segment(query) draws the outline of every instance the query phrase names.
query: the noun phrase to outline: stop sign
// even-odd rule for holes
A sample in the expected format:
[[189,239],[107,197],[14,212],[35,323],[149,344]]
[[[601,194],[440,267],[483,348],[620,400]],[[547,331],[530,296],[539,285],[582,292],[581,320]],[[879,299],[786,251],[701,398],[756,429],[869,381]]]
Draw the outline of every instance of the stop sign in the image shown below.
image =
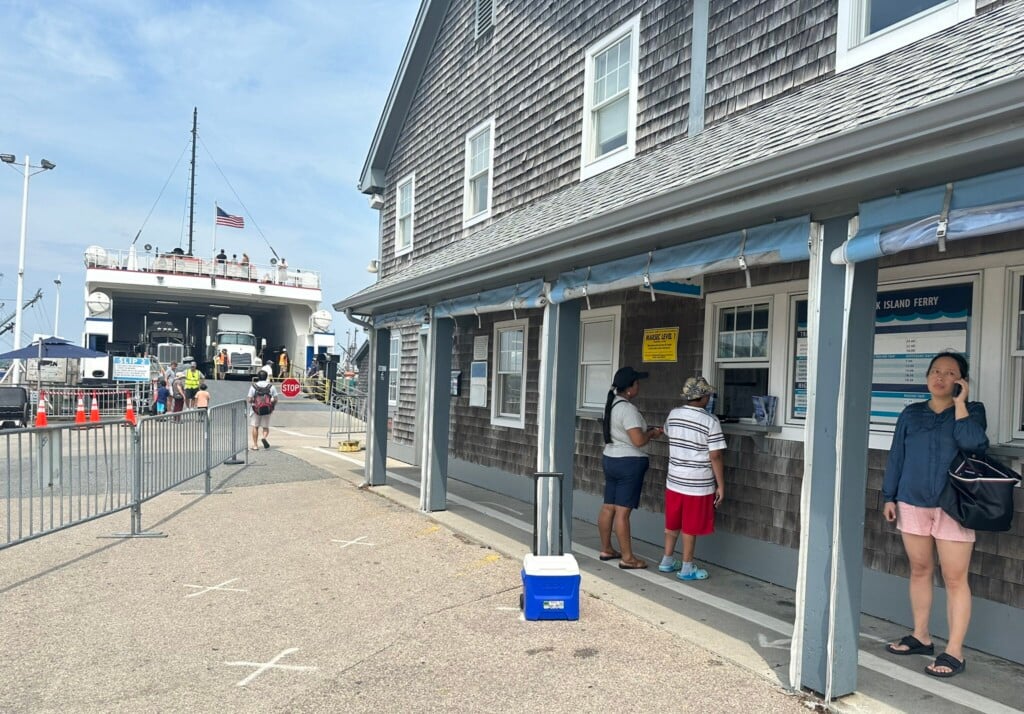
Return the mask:
[[294,378],[286,378],[281,384],[281,392],[284,397],[291,398],[298,396],[301,391],[301,386],[298,380]]

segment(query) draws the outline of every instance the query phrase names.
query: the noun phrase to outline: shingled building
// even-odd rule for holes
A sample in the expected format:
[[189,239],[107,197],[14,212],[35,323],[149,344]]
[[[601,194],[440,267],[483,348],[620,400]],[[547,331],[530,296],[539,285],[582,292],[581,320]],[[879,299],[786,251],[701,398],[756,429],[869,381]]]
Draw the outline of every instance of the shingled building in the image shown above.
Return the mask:
[[[717,412],[726,423],[728,497],[702,559],[796,589],[795,685],[823,691],[825,639],[855,645],[859,611],[905,622],[907,566],[897,532],[881,518],[881,476],[896,416],[905,404],[922,398],[928,356],[948,347],[967,353],[972,361],[972,397],[986,403],[992,449],[1019,467],[1024,445],[1024,3],[987,0],[687,0],[535,2],[424,0],[358,183],[380,212],[378,281],[334,306],[371,325],[374,416],[367,459],[370,483],[383,483],[385,454],[423,466],[423,509],[444,509],[447,477],[530,498],[534,471],[567,473],[562,503],[568,515],[594,520],[602,492],[600,412],[615,369],[628,364],[651,373],[638,405],[654,424],[669,412],[686,377],[701,373],[719,388]],[[968,645],[1024,663],[1024,513],[1008,534],[979,534],[970,577],[976,603]],[[665,446],[656,446],[633,536],[660,543]],[[856,661],[834,662],[834,691],[853,691]],[[777,397],[773,423],[755,422],[751,397]]]

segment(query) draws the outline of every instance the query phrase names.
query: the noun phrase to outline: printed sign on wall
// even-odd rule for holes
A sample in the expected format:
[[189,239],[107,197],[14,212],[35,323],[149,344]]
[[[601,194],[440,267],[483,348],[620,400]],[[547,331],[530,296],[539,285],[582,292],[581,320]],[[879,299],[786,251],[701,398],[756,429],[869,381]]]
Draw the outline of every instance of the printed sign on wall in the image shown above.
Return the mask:
[[677,352],[679,327],[653,328],[644,330],[642,356],[642,362],[677,362]]
[[[939,352],[951,350],[967,354],[970,337],[973,290],[972,283],[940,285],[879,292],[876,303],[874,352],[872,383],[871,420],[873,424],[895,424],[897,417],[907,404],[927,399],[926,374],[930,359]],[[791,412],[792,418],[806,418],[807,400],[807,300],[799,300],[795,307],[795,352]]]
[[488,403],[487,398],[487,386],[488,364],[486,361],[475,361],[471,363],[470,378],[470,396],[469,405],[472,407],[487,407]]

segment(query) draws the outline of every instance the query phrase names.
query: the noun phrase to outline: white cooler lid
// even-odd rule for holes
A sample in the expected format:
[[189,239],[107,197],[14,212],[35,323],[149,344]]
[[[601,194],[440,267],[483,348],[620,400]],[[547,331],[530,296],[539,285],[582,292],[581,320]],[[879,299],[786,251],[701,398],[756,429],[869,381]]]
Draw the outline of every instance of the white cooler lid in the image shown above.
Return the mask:
[[578,564],[574,556],[570,554],[558,556],[538,556],[531,553],[524,556],[523,569],[527,575],[554,576],[580,575]]

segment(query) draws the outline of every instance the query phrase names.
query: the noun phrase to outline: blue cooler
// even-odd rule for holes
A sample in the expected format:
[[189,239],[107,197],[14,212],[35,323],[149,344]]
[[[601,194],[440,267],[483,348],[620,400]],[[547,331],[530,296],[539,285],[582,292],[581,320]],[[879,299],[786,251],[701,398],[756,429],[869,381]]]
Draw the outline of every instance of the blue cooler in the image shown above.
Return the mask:
[[523,568],[521,572],[524,590],[523,611],[526,620],[579,620],[579,611],[580,571],[573,555],[550,555],[542,556],[527,554],[524,558]]

